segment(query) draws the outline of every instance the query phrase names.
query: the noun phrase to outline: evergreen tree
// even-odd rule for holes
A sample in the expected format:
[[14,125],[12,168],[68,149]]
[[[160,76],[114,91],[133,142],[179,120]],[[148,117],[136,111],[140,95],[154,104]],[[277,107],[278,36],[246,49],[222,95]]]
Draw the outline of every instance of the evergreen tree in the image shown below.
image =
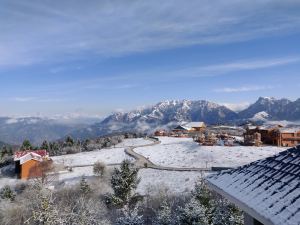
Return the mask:
[[33,148],[29,140],[27,139],[23,141],[21,148],[23,150],[32,150]]
[[189,225],[209,225],[209,222],[206,216],[206,210],[204,206],[200,204],[198,200],[194,198],[192,198],[185,206],[182,210],[179,220],[180,220],[180,224]]
[[126,208],[122,210],[122,216],[117,219],[116,224],[117,225],[144,225],[144,221],[143,220],[142,215],[139,215],[138,212],[137,208],[135,208],[131,211],[127,208]]
[[207,186],[204,180],[205,179],[199,179],[201,180],[197,182],[193,191],[192,192],[192,196],[200,202],[200,204],[204,205],[206,208],[210,208],[211,206],[212,193],[211,192]]
[[205,210],[205,215],[209,223],[213,222],[212,221],[212,217],[213,205],[212,207],[214,197],[212,194],[212,193],[205,183],[204,179],[199,179],[201,180],[197,182],[193,191],[192,192],[192,197],[196,199],[194,200],[197,200],[200,206],[201,205]]
[[157,213],[156,219],[154,223],[156,225],[170,225],[175,224],[174,222],[174,218],[172,218],[172,214],[170,205],[168,204],[166,200],[164,200],[160,208],[160,209]]
[[41,149],[46,150],[48,151],[49,149],[49,144],[47,140],[44,140],[41,146]]
[[59,218],[59,213],[54,203],[53,197],[51,192],[46,192],[42,190],[38,194],[36,205],[35,205],[30,209],[32,213],[32,215],[26,222],[25,220],[25,224],[36,225],[51,225],[62,224],[61,218]]
[[65,140],[65,142],[66,146],[71,147],[74,145],[74,140],[71,136],[67,136]]
[[86,139],[83,143],[83,151],[88,151],[89,149],[88,150],[88,146],[90,143],[90,139]]
[[215,198],[214,200],[212,218],[212,224],[215,225],[242,225],[243,223],[243,215],[241,211],[239,210],[225,199],[221,197],[219,198]]
[[0,195],[1,199],[7,199],[13,201],[15,198],[15,193],[11,190],[10,186],[7,185],[3,187],[0,191]]
[[80,192],[84,195],[85,195],[91,192],[91,191],[90,187],[85,178],[86,177],[82,177],[80,183]]
[[0,160],[8,153],[7,148],[5,145],[1,148],[0,155]]
[[55,156],[60,154],[60,148],[57,142],[50,142],[49,145],[49,155],[51,156]]
[[133,193],[137,186],[140,180],[138,178],[138,169],[133,167],[128,160],[124,160],[121,165],[120,168],[121,169],[115,168],[111,179],[111,185],[113,190],[113,194],[108,194],[106,197],[106,201],[107,205],[111,206],[120,207],[122,208],[125,205],[134,206],[140,199],[141,201],[141,196],[137,194]]

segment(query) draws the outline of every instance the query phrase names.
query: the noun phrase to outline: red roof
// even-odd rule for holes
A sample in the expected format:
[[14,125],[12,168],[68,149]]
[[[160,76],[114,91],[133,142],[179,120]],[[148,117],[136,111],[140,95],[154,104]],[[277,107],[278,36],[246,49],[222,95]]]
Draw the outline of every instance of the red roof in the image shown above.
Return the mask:
[[15,152],[14,156],[15,160],[16,158],[20,158],[25,155],[29,153],[34,153],[40,155],[42,157],[44,157],[48,155],[48,152],[45,150],[27,150],[23,151],[19,151]]

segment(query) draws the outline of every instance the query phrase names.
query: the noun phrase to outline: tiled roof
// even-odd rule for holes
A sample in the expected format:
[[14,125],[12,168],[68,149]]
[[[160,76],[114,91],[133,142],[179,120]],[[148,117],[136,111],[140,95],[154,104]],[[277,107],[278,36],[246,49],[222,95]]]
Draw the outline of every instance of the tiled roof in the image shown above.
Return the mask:
[[20,161],[20,164],[22,164],[32,159],[35,160],[40,161],[44,160],[42,159],[49,156],[47,151],[45,150],[34,150],[36,151],[27,150],[25,151],[19,151],[14,154],[14,161]]
[[247,165],[231,170],[223,171],[217,174],[207,176],[208,185],[221,194],[233,201],[245,211],[254,217],[258,214],[260,221],[267,224],[282,225],[300,225],[300,146],[299,146],[282,152],[272,157],[257,161]]
[[16,160],[27,154],[32,153],[34,153],[43,157],[47,156],[48,154],[46,150],[26,150],[24,151],[19,151],[15,152],[14,156],[15,160]]

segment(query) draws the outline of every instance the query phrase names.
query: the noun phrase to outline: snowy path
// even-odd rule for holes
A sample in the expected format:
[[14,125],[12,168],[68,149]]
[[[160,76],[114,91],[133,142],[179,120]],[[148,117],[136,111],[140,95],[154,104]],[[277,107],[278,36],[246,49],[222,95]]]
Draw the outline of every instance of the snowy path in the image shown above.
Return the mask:
[[[160,144],[162,143],[160,141],[156,141],[151,139],[153,142],[154,143],[144,145],[136,146],[135,147],[131,146],[125,148],[125,153],[132,157],[136,160],[134,163],[138,168],[146,168],[159,170],[174,171],[211,171],[211,168],[203,168],[185,167],[180,167],[182,168],[176,167],[170,167],[157,165],[152,162],[147,158],[140,154],[134,151],[135,148],[148,147]],[[148,140],[150,139],[145,139]]]
[[120,165],[123,160],[127,159],[131,161],[135,158],[134,164],[139,168],[148,168],[157,170],[176,171],[208,171],[211,169],[205,168],[186,167],[164,166],[155,164],[143,155],[138,153],[134,151],[134,149],[141,148],[150,148],[152,146],[161,144],[161,142],[150,138],[145,139],[129,139],[118,145],[114,148],[107,149],[103,149],[90,152],[85,152],[67,155],[52,157],[54,162],[63,164],[67,167],[78,168],[89,167],[93,166],[96,161],[99,160],[103,161],[108,166],[116,166]]

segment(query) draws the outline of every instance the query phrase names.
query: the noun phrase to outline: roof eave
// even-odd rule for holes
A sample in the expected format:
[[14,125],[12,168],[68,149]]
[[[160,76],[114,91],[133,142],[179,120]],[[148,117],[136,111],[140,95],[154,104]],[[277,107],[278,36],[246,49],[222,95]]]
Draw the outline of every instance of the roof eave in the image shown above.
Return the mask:
[[207,180],[207,183],[210,188],[227,199],[234,204],[239,208],[257,220],[265,225],[276,225],[271,221],[263,216],[252,208],[251,208],[243,202],[242,202],[235,197],[226,192],[214,184]]

